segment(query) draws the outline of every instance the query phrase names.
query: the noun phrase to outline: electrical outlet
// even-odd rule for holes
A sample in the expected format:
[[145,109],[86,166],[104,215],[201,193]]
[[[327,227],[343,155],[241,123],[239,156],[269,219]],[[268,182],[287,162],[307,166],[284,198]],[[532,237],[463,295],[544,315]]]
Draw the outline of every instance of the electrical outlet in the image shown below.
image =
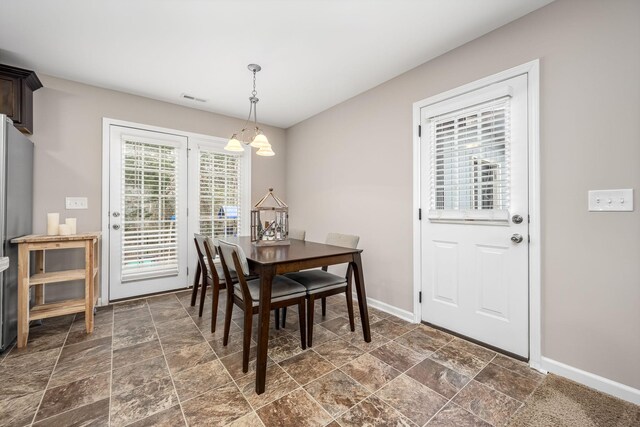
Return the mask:
[[88,202],[86,197],[66,197],[66,209],[70,210],[77,209],[88,209]]

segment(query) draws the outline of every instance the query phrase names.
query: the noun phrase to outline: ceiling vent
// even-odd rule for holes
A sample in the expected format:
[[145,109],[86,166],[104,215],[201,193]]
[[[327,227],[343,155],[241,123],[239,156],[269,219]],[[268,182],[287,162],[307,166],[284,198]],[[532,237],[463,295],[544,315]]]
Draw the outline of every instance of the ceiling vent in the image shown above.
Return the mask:
[[207,101],[206,99],[200,98],[184,93],[182,93],[181,96],[183,99],[187,99],[187,100],[199,102],[204,103],[208,102]]

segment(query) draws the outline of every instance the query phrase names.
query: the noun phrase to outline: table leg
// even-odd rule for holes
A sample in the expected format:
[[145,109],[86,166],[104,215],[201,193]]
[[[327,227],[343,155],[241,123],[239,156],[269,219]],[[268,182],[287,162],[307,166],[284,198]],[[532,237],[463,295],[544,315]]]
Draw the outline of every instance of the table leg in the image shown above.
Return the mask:
[[256,385],[255,389],[257,394],[261,394],[265,392],[267,356],[269,332],[270,310],[271,290],[275,269],[273,266],[265,266],[261,268],[260,275],[261,284],[260,287],[260,295],[258,317],[258,333],[257,354],[256,377]]
[[[43,250],[35,251],[35,267],[36,273],[45,273],[45,253]],[[35,299],[36,305],[41,305],[45,303],[45,284],[35,285]]]
[[94,242],[88,239],[85,243],[85,324],[87,333],[92,333],[94,328],[93,307],[94,309],[94,278],[93,274],[94,266]]
[[353,270],[355,281],[355,286],[358,299],[359,310],[362,326],[364,338],[366,342],[371,342],[371,337],[367,303],[366,300],[366,293],[360,252],[353,255],[353,262],[350,264],[353,266]]
[[19,244],[18,273],[18,328],[17,347],[22,348],[26,346],[28,340],[29,326],[29,250],[27,244]]

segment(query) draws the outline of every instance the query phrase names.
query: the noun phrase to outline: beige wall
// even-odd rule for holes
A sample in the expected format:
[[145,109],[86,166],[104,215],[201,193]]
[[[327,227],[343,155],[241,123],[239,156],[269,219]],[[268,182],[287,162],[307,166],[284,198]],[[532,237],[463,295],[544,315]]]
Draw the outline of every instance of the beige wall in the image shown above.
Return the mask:
[[[46,233],[46,212],[60,212],[61,219],[68,217],[78,217],[78,232],[101,230],[101,191],[102,117],[221,137],[227,137],[244,124],[244,120],[227,117],[115,91],[103,89],[45,75],[39,75],[44,87],[34,93],[34,132],[31,138],[35,145],[35,156],[33,228],[34,233]],[[268,158],[256,156],[254,151],[252,159],[252,202],[257,202],[272,185],[286,200],[285,187],[285,131],[279,128],[264,127],[277,156]],[[83,262],[80,255],[69,252],[50,255],[47,264],[53,268],[78,266]],[[80,293],[82,288],[78,286],[51,285],[48,294],[52,299],[66,298]],[[80,196],[88,198],[88,210],[65,210],[65,196]]]
[[[322,240],[329,230],[360,234],[368,296],[408,311],[413,309],[412,278],[412,187],[412,103],[537,58],[541,61],[541,146],[542,206],[543,356],[640,389],[640,210],[638,201],[640,185],[640,24],[640,2],[632,0],[600,1],[558,1],[303,122],[287,130],[287,178],[287,194],[292,225],[306,229],[309,240]],[[631,188],[637,190],[634,213],[591,213],[586,210],[588,189]]]

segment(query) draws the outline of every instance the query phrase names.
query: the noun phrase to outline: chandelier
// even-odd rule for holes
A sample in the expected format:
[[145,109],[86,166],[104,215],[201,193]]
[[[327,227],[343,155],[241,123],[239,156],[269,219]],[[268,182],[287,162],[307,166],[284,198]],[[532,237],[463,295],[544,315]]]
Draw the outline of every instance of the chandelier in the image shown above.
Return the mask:
[[[244,151],[243,145],[249,145],[258,149],[256,154],[260,156],[273,156],[275,155],[267,138],[259,127],[257,121],[256,106],[258,102],[256,87],[256,73],[261,70],[261,66],[256,64],[250,64],[246,67],[253,73],[253,90],[249,98],[250,104],[250,111],[246,122],[242,129],[232,135],[225,147],[226,151],[240,152]],[[251,120],[253,114],[253,126],[248,126]]]

